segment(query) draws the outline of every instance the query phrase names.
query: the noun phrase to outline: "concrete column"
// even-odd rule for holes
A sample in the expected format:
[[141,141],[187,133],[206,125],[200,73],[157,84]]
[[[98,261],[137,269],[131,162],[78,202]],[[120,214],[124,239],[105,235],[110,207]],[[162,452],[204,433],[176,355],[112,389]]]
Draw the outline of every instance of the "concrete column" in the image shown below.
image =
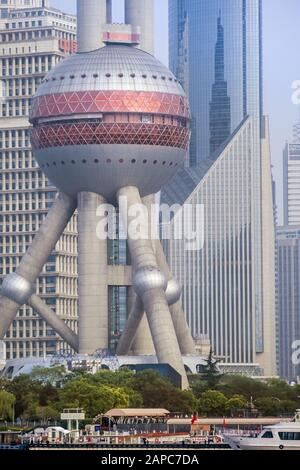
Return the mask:
[[117,349],[117,355],[129,355],[131,350],[133,355],[155,355],[155,351],[147,318],[144,312],[144,307],[141,299],[137,296],[132,288],[130,288],[129,299],[129,317],[122,335],[119,341]]
[[59,318],[36,294],[33,294],[29,300],[28,303],[35,311],[40,317],[44,319],[49,326],[57,333],[61,336],[61,338],[67,342],[77,353],[78,351],[78,336],[68,327],[66,323]]
[[[159,363],[169,363],[181,376],[183,389],[188,388],[188,382],[171,316],[165,294],[166,282],[165,278],[158,268],[154,251],[152,245],[151,240],[147,239],[131,237],[129,233],[128,240],[128,244],[135,270],[133,285],[137,294],[142,300],[149,324],[156,353]],[[118,197],[120,213],[123,220],[124,226],[132,222],[127,213],[133,205],[140,205],[142,208],[142,202],[137,187],[127,187],[121,189],[118,193]],[[124,201],[126,201],[128,210],[125,213],[125,208]],[[145,214],[144,224],[147,225],[147,215]]]
[[104,26],[106,23],[106,0],[77,0],[77,22],[78,52],[81,53],[92,51],[97,49],[103,46],[102,37]]
[[98,220],[96,213],[98,207],[106,201],[102,197],[93,193],[83,192],[78,195],[78,283],[79,305],[79,352],[82,354],[92,354],[98,349],[107,349],[108,345],[108,297],[107,274],[107,240],[100,240],[97,236],[96,231]]
[[67,195],[60,193],[38,231],[28,251],[21,261],[15,273],[8,276],[4,279],[1,289],[0,304],[0,338],[3,338],[15,317],[20,306],[27,302],[35,289],[35,283],[39,276],[42,269],[73,214],[76,207],[76,202]]
[[[176,333],[180,349],[182,355],[196,355],[195,345],[189,328],[187,324],[183,310],[182,309],[181,302],[180,300],[169,306]],[[157,263],[159,268],[164,274],[168,282],[173,280],[173,274],[172,274],[168,264],[159,238],[158,225],[158,220],[154,222],[151,218],[151,208],[154,203],[155,205],[155,194],[143,198],[143,202],[147,208],[149,216],[148,220],[149,226],[151,229],[153,239],[152,242],[156,257]],[[143,331],[139,326],[134,342],[141,337],[140,341],[143,341],[142,334],[146,335],[147,333],[146,327]],[[157,223],[157,227],[151,227],[152,222]]]
[[[135,334],[134,338],[132,342],[132,353],[135,355],[155,355],[155,351],[152,339],[149,325],[146,314],[143,313],[135,329]],[[151,238],[151,229],[152,231],[151,222],[152,224],[151,215],[151,206],[155,201],[155,196],[150,195],[142,199],[142,203],[144,204],[147,209],[148,213],[148,234],[150,240]],[[135,302],[141,302],[135,294]],[[154,250],[155,246],[152,240],[152,246]],[[137,307],[135,306],[135,312]]]
[[[171,305],[170,304],[170,309],[177,337],[182,355],[196,355],[195,345],[182,308],[181,302],[180,300]],[[165,275],[168,281],[172,281],[173,277],[167,262],[165,256],[160,240],[156,240],[155,247],[156,245],[156,253],[158,265],[161,270]]]
[[112,0],[106,0],[106,20],[107,24],[112,24]]
[[125,23],[137,27],[141,27],[141,37],[140,48],[145,51],[153,55],[155,47],[154,44],[154,0],[125,0]]

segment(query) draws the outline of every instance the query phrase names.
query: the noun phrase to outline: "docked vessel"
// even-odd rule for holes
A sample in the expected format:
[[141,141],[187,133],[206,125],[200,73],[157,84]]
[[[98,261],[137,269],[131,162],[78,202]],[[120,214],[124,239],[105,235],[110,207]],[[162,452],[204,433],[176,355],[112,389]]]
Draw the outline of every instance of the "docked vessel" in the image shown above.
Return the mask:
[[291,422],[281,422],[277,424],[264,427],[261,433],[256,437],[247,437],[241,438],[237,441],[235,441],[235,448],[242,450],[300,450],[300,410],[297,410],[295,417]]

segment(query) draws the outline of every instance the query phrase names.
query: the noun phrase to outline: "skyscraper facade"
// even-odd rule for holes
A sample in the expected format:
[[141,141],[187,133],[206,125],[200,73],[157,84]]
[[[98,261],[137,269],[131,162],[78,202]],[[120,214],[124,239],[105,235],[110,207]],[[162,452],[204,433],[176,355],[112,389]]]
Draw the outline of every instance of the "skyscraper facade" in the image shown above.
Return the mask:
[[[253,189],[253,161],[255,157],[252,144],[253,122],[251,118],[246,118],[231,137],[224,143],[218,156],[203,161],[198,167],[182,169],[164,189],[162,193],[162,201],[170,205],[183,204],[196,208],[202,205],[203,217],[201,228],[203,232],[203,243],[198,248],[190,250],[185,239],[176,239],[177,219],[175,215],[170,225],[170,239],[165,242],[166,253],[175,277],[179,280],[182,290],[182,300],[188,323],[195,338],[206,335],[210,338],[215,354],[228,364],[235,364],[239,371],[251,375],[258,373],[271,376],[276,374],[275,347],[275,276],[274,223],[272,199],[272,185],[268,136],[268,121],[264,120],[262,148],[262,169],[265,185],[263,193],[263,214],[262,257],[268,270],[264,271],[263,281],[262,318],[258,318],[256,312],[255,255],[253,233],[253,223],[255,204]],[[187,219],[184,223],[185,230],[193,231],[195,220]]]
[[[262,179],[262,142],[264,138],[262,56],[262,9],[261,0],[169,0],[169,24],[170,66],[180,79],[190,98],[192,117],[192,139],[190,151],[190,167],[204,167],[206,159],[214,161],[219,158],[224,146],[228,143],[228,137],[233,134],[247,117],[251,117],[251,195],[252,205],[251,232],[251,262],[253,275],[251,288],[254,293],[252,313],[255,317],[255,352],[263,357],[264,351],[264,294],[262,289],[265,265],[263,267],[263,197],[262,190],[265,183]],[[233,208],[236,211],[239,203],[236,197]],[[239,183],[237,179],[232,187],[233,192]],[[216,198],[213,203],[216,207],[220,203]]]
[[[0,279],[15,269],[32,240],[37,229],[47,213],[56,195],[56,190],[41,172],[32,156],[29,135],[29,125],[28,118],[31,98],[46,73],[64,57],[76,50],[76,18],[49,7],[46,0],[1,1],[0,38],[0,65],[1,93],[0,116],[0,163],[1,167],[0,176],[1,181],[0,194]],[[77,237],[76,218],[74,218],[57,244],[36,285],[37,292],[59,317],[64,319],[74,331],[77,327]],[[31,308],[23,306],[17,316],[6,336],[6,359],[31,356],[42,356],[55,353],[67,346],[35,313]]]
[[300,225],[300,123],[296,123],[293,129],[293,137],[292,142],[287,142],[283,152],[283,196],[284,218],[284,225]]
[[[300,299],[299,295],[300,287],[300,225],[296,226],[283,226],[277,228],[277,248],[278,252],[277,259],[277,301],[278,309],[277,313],[278,329],[278,367],[280,376],[289,380],[294,380],[300,377],[300,366],[299,361],[293,354],[299,346],[300,336]],[[297,341],[297,348],[295,343]]]
[[[216,145],[211,147],[210,143],[214,136],[215,128],[211,126],[212,103],[220,108],[224,103],[226,111],[222,117],[223,123],[219,122],[225,140],[228,135],[228,125],[232,133],[247,115],[251,115],[254,120],[255,132],[254,137],[258,146],[260,120],[262,115],[262,48],[261,25],[261,0],[169,0],[169,25],[170,67],[182,82],[189,95],[192,111],[194,134],[192,140],[190,162],[193,167],[201,160],[210,157]],[[230,101],[230,119],[228,119],[229,103]]]

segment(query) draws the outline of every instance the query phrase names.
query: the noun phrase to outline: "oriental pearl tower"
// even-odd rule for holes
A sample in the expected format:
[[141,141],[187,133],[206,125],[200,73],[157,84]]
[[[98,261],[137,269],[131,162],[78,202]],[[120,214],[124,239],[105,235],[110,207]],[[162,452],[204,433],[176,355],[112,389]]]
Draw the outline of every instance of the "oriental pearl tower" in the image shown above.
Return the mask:
[[[98,206],[108,203],[119,206],[120,215],[126,226],[130,220],[130,208],[136,204],[147,206],[152,199],[184,163],[190,137],[190,116],[188,100],[182,88],[173,74],[149,53],[149,36],[142,30],[151,27],[153,12],[153,0],[126,0],[126,22],[140,25],[143,39],[139,46],[138,32],[133,28],[130,34],[111,31],[102,36],[98,31],[108,18],[106,8],[111,6],[108,0],[78,0],[78,52],[59,63],[43,80],[32,103],[30,119],[32,126],[31,136],[34,155],[41,169],[59,191],[57,198],[16,271],[5,278],[2,284],[0,302],[0,338],[4,336],[22,304],[28,304],[76,351],[82,354],[88,354],[104,345],[107,335],[108,313],[102,303],[102,294],[107,287],[103,274],[104,267],[103,241],[97,240],[91,228]],[[134,292],[127,324],[118,345],[117,354],[127,355],[145,313],[150,330],[158,362],[170,364],[181,376],[183,389],[188,386],[182,355],[195,354],[195,347],[180,304],[180,289],[169,270],[160,242],[147,237],[137,239],[128,235],[127,241],[132,263],[132,284]],[[77,336],[35,293],[35,283],[44,265],[76,209],[78,210],[78,264],[79,330]],[[145,213],[144,226],[149,222]],[[121,202],[127,200],[127,208]]]

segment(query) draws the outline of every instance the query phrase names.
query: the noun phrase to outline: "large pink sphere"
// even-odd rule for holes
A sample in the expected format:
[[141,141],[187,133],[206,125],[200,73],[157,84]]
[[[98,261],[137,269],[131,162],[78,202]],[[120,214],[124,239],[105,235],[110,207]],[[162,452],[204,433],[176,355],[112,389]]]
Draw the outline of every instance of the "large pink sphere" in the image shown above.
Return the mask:
[[136,48],[123,45],[109,45],[92,52],[73,55],[59,63],[42,82],[33,101],[30,120],[33,125],[32,134],[32,142],[35,156],[43,171],[57,188],[75,197],[81,190],[102,194],[108,201],[114,200],[116,192],[122,187],[130,185],[138,187],[142,196],[156,193],[174,174],[184,162],[190,139],[189,120],[190,116],[187,98],[182,88],[172,73],[152,56]]

